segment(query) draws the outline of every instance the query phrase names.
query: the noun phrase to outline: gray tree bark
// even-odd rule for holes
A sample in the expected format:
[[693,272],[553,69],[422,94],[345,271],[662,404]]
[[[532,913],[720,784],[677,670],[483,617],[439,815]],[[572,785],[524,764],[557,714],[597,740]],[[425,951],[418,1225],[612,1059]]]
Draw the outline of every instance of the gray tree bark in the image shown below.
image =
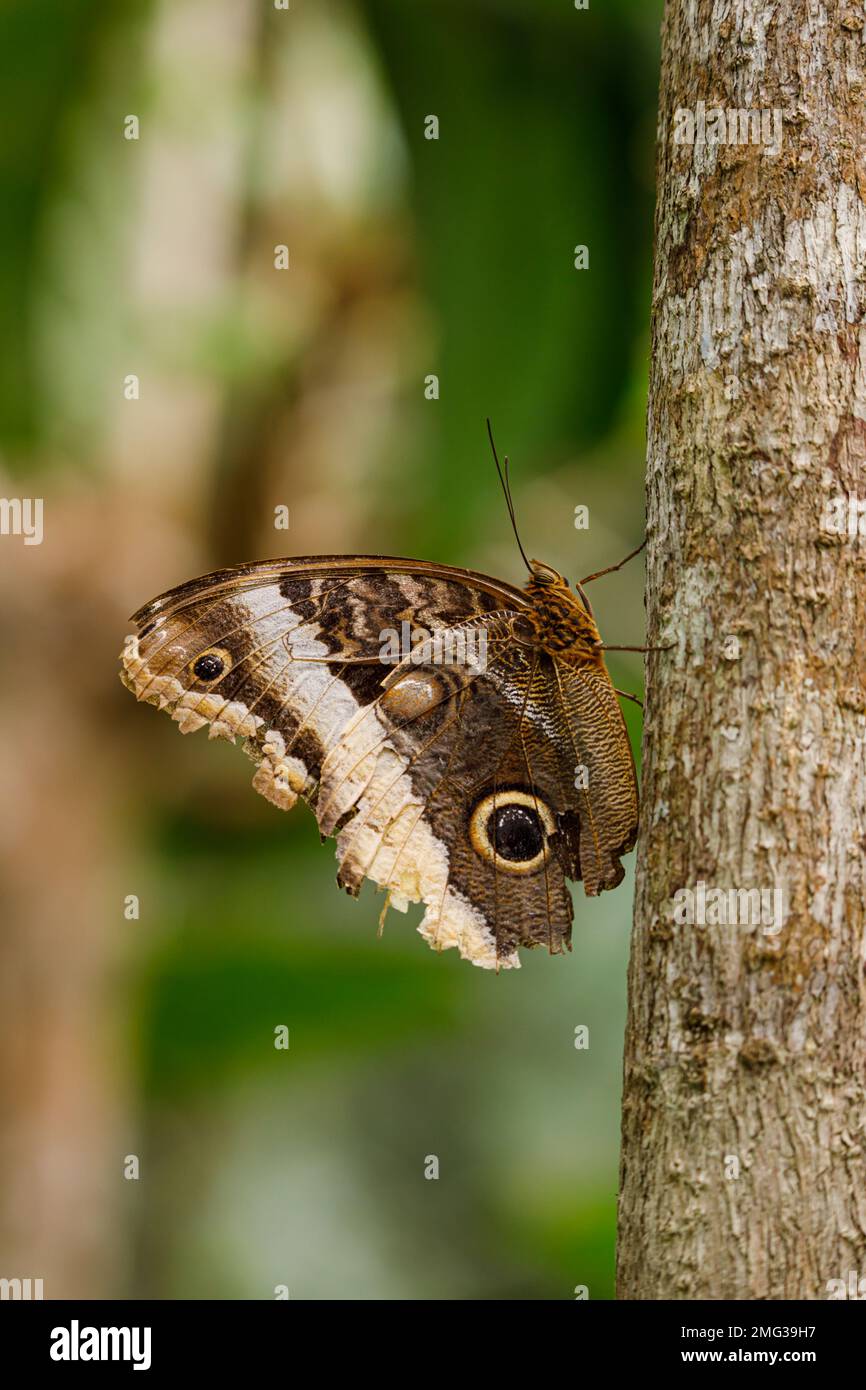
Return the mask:
[[[834,0],[668,0],[663,27],[652,359],[648,423],[648,642],[675,642],[674,650],[651,656],[624,1079],[618,1282],[621,1299],[827,1299],[852,1270],[866,1277],[866,1017],[864,871],[866,848],[866,536],[856,535],[856,500],[866,501],[866,19],[863,5]],[[778,934],[764,925],[679,924],[680,889],[783,889],[786,916]],[[735,111],[779,113],[780,142],[698,143],[701,101],[708,127],[712,108]],[[694,112],[696,144],[676,143],[689,127],[679,108]]]

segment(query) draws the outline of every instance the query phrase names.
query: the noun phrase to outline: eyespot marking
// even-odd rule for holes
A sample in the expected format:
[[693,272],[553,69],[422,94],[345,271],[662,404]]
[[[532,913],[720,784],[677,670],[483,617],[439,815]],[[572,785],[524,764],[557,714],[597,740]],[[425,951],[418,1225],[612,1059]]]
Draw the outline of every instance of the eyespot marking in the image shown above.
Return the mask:
[[549,856],[549,839],[556,829],[554,817],[548,805],[537,795],[514,789],[505,789],[486,795],[474,808],[470,822],[470,839],[476,854],[507,873],[528,874],[541,867]]
[[222,677],[231,669],[232,659],[230,654],[226,649],[214,647],[200,654],[189,664],[194,679],[210,684]]
[[381,698],[381,705],[390,718],[398,720],[410,720],[427,714],[441,702],[445,694],[445,689],[441,680],[431,672],[408,672],[394,682]]

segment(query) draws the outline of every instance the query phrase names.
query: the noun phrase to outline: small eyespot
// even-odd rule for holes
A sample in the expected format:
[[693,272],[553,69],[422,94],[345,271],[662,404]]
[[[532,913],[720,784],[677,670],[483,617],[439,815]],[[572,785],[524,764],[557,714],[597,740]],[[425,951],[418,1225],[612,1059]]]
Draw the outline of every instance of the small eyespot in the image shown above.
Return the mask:
[[533,872],[546,861],[549,852],[548,839],[555,831],[555,821],[550,808],[538,795],[518,790],[502,790],[485,796],[475,807],[470,822],[470,838],[474,849],[483,859],[508,872],[522,874]]
[[227,673],[231,666],[232,661],[228,652],[220,648],[213,648],[199,655],[191,664],[192,673],[197,680],[210,683]]
[[410,721],[430,713],[445,697],[445,687],[440,679],[428,672],[408,672],[400,676],[386,691],[380,702],[385,713],[392,719]]

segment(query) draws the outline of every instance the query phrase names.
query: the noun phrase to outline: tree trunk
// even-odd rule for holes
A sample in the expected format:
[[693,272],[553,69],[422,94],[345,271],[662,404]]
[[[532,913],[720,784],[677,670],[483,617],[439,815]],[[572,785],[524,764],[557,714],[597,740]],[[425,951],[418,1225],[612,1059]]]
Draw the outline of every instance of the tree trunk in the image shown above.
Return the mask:
[[[625,1060],[618,1280],[620,1298],[826,1299],[851,1270],[866,1277],[864,862],[866,851],[866,572],[866,536],[856,537],[855,499],[866,499],[866,164],[866,23],[863,5],[837,0],[668,0],[663,28],[652,362],[648,420],[648,641],[676,645],[651,658]],[[745,902],[724,902],[735,922],[713,924],[712,888],[783,890],[784,925],[744,923]],[[767,111],[762,138],[729,144],[733,110]],[[706,926],[681,922],[701,881],[707,886]],[[722,132],[711,108],[724,108],[725,143],[699,143],[702,101],[709,140]],[[758,125],[735,115],[738,136]]]

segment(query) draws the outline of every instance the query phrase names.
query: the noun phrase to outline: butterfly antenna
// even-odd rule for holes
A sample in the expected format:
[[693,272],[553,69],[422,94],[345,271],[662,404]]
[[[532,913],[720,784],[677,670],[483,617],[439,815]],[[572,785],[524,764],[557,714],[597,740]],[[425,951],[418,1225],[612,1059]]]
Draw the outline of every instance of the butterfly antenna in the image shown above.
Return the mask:
[[487,429],[492,451],[498,474],[503,490],[512,526],[519,550],[528,572],[532,574],[532,568],[522,545],[518,531],[510,485],[509,472],[509,461],[506,455],[504,463],[504,472],[499,461],[492,431],[491,420],[487,418]]

